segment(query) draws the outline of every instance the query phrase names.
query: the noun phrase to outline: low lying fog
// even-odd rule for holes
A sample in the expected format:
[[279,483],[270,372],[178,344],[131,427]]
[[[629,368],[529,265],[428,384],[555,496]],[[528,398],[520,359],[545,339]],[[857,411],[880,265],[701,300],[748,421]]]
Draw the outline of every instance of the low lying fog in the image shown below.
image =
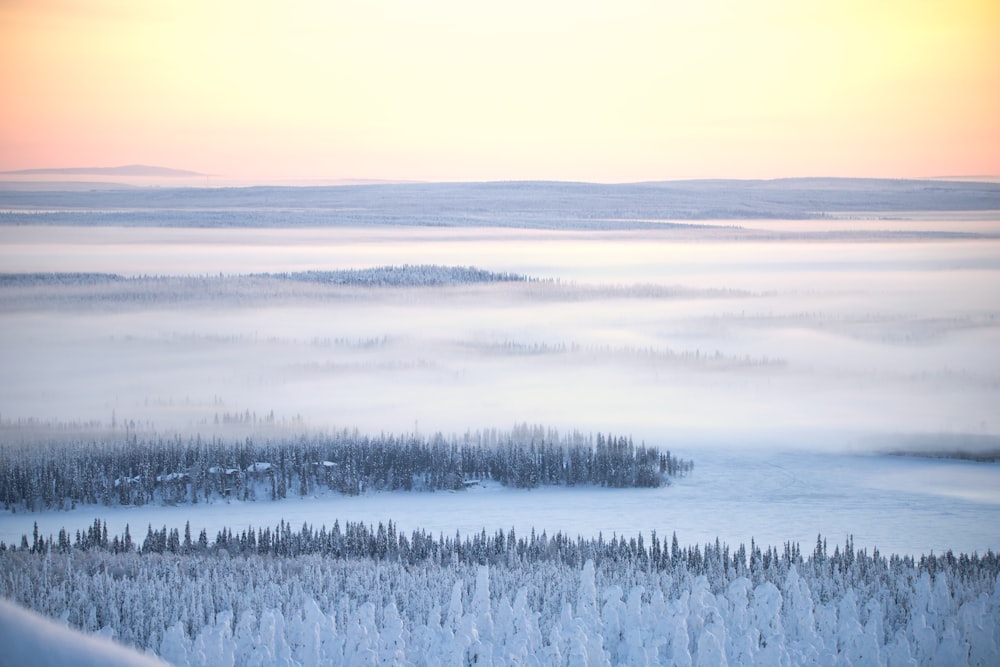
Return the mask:
[[[204,277],[172,282],[168,296],[140,281],[117,286],[111,299],[105,286],[0,286],[0,419],[121,422],[208,433],[241,415],[316,428],[357,427],[365,431],[457,432],[529,422],[567,429],[613,431],[658,444],[704,441],[798,446],[865,447],[872,437],[899,434],[1000,434],[1000,240],[760,241],[671,232],[555,232],[455,229],[205,230],[0,227],[0,263],[8,273],[71,271]],[[232,288],[240,279],[208,276],[426,263],[469,266],[559,281],[403,288],[291,287],[266,294]]]

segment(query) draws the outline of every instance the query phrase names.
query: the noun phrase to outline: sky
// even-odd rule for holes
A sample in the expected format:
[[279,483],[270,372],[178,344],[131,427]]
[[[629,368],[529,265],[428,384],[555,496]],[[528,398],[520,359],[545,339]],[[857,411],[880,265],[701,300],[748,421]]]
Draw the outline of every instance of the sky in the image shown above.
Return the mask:
[[0,170],[152,164],[245,180],[368,179],[448,181],[538,179],[620,182],[685,178],[764,178],[806,176],[926,177],[1000,175],[1000,4],[994,0],[784,0],[679,2],[672,0],[507,0],[503,3],[460,0],[313,0],[238,2],[234,0],[0,0]]

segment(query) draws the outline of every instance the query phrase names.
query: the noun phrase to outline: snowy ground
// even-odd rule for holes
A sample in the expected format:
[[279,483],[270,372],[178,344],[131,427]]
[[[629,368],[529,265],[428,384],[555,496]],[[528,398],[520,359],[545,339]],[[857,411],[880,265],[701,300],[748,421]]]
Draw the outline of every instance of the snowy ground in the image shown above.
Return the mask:
[[83,667],[165,667],[165,663],[151,656],[144,655],[114,643],[111,640],[85,635],[0,599],[0,644],[3,648],[0,664],[9,665],[33,665],[37,667],[63,667],[67,665]]

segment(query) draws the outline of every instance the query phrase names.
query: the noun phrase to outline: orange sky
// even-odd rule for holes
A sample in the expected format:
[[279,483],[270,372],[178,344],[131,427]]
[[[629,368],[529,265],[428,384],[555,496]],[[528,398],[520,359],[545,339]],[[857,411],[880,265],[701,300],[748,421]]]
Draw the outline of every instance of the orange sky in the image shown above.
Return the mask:
[[144,163],[200,171],[237,179],[360,178],[439,180],[536,179],[623,181],[708,177],[853,176],[905,177],[1000,174],[1000,3],[995,0],[829,0],[572,1],[512,0],[484,3],[465,0],[275,1],[0,0],[0,170]]

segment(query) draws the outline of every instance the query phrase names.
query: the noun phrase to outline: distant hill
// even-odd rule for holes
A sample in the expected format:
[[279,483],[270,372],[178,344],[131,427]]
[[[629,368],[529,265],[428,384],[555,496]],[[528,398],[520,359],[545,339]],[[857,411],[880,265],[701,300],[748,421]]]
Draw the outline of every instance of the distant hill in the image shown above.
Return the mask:
[[49,168],[30,169],[0,172],[0,175],[25,176],[118,176],[139,177],[199,177],[207,175],[198,172],[146,165],[126,165],[114,167]]
[[[944,221],[956,215],[983,215],[995,220],[1000,207],[1000,183],[918,180],[807,178],[770,180],[715,180],[622,184],[523,181],[519,182],[374,184],[323,186],[190,187],[190,179],[160,179],[159,187],[41,189],[0,187],[0,225],[23,224],[201,227],[301,227],[358,226],[503,227],[543,229],[599,230],[688,228],[702,221],[740,220],[845,219],[894,219],[929,216]],[[146,185],[157,180],[146,178],[132,184]],[[936,230],[949,235],[950,229]]]

